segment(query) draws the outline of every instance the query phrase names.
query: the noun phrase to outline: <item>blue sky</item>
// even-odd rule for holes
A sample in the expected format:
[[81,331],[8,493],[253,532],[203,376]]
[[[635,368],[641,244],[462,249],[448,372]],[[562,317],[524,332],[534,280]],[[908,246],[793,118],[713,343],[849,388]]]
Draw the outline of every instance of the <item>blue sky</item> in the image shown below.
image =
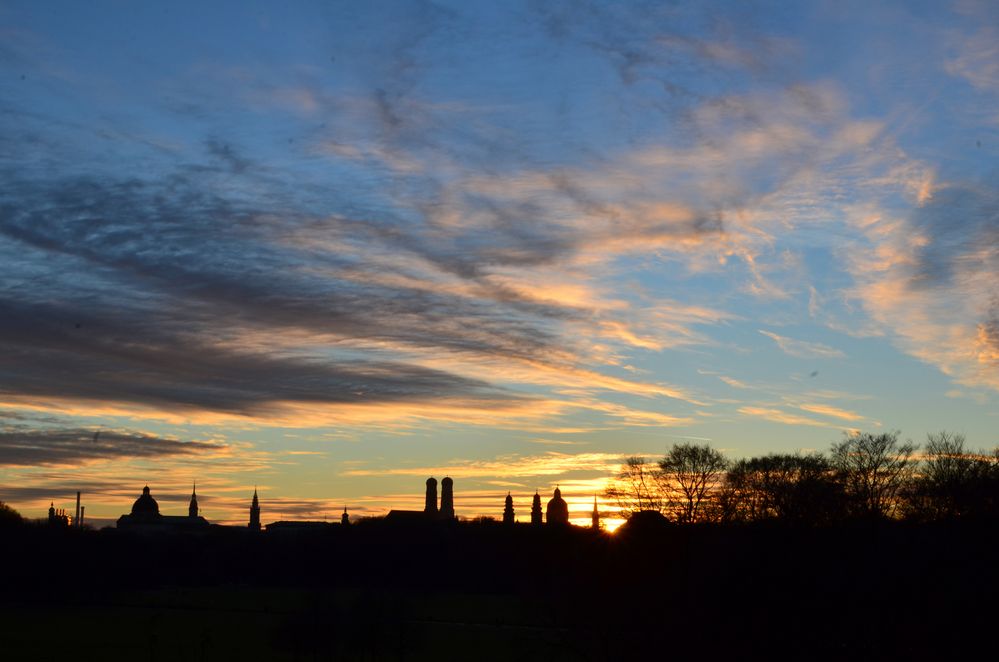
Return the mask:
[[419,503],[425,476],[454,476],[459,515],[498,514],[507,489],[526,513],[530,493],[560,484],[580,517],[625,454],[659,455],[674,441],[705,441],[733,456],[826,448],[847,430],[899,430],[916,441],[940,428],[964,432],[973,446],[994,447],[999,376],[999,193],[999,13],[989,2],[923,3],[463,3],[167,4],[0,3],[0,438],[0,497],[31,516],[82,489],[96,519],[117,517],[148,481],[166,511],[180,511],[194,479],[209,519],[239,521],[254,485],[260,485],[266,519],[320,517],[347,504],[359,515]]

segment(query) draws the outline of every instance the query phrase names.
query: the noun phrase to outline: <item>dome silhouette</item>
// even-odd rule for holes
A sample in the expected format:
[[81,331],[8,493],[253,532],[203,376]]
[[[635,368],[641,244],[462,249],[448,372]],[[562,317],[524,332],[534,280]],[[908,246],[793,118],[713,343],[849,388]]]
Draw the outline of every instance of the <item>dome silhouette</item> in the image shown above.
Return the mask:
[[557,486],[554,491],[553,498],[548,502],[546,510],[546,520],[548,524],[569,524],[569,514],[567,502],[562,498],[560,489]]
[[159,515],[159,509],[158,504],[155,499],[151,496],[149,487],[145,486],[140,497],[135,501],[132,507],[131,514],[140,516]]

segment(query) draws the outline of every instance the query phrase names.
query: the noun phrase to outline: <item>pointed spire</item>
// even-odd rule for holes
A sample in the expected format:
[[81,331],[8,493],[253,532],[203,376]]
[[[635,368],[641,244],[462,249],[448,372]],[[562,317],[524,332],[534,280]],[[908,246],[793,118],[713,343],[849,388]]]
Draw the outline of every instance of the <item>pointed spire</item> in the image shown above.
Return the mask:
[[198,517],[199,513],[199,508],[197,500],[196,489],[196,483],[192,483],[192,493],[189,505],[189,517],[193,518]]
[[261,529],[260,518],[260,510],[256,485],[255,485],[250,510],[250,517],[248,526],[251,530],[255,530],[259,531]]

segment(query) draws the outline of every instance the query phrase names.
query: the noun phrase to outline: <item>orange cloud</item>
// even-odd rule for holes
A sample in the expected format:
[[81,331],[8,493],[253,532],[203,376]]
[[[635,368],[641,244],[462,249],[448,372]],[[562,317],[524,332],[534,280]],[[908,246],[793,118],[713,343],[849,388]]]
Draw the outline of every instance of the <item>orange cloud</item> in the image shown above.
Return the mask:
[[798,408],[805,411],[853,422],[854,421],[864,420],[864,417],[853,412],[828,405],[814,404],[799,404]]
[[754,417],[789,425],[799,425],[819,427],[836,427],[828,423],[773,408],[749,406],[739,407],[738,412],[748,416]]

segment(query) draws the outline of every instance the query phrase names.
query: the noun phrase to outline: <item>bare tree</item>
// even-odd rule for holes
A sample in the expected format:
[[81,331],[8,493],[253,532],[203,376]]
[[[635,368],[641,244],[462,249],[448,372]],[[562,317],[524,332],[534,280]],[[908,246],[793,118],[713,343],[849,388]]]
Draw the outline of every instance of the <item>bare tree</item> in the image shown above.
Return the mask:
[[626,516],[646,510],[653,510],[661,512],[663,508],[662,496],[659,491],[659,482],[657,477],[658,467],[650,464],[644,457],[631,456],[625,459],[620,471],[615,480],[606,491],[606,497],[615,499],[621,509],[622,514]]
[[666,508],[677,522],[687,523],[708,520],[706,507],[710,495],[722,482],[728,463],[721,453],[707,445],[700,445],[686,444],[674,444],[659,463],[659,471],[656,475]]
[[724,518],[729,521],[754,521],[772,519],[820,524],[840,519],[843,507],[842,487],[827,459],[821,455],[772,454],[768,456],[739,460],[728,471],[720,498]]
[[893,517],[898,514],[902,489],[911,478],[916,465],[913,455],[917,447],[911,442],[899,443],[899,431],[877,434],[857,432],[832,446],[830,460],[843,482],[855,514],[872,517]]
[[965,439],[963,435],[942,431],[928,435],[923,461],[909,493],[909,506],[912,515],[924,519],[951,518],[980,515],[993,512],[997,485],[999,481],[999,466],[996,461],[998,456],[985,451],[973,452],[965,450]]

